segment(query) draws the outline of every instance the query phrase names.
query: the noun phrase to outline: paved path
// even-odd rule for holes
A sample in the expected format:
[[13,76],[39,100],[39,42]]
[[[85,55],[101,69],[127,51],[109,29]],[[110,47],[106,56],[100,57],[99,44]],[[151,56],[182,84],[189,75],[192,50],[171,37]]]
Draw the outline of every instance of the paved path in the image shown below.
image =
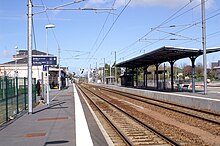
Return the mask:
[[[50,95],[51,103],[49,107],[46,105],[40,105],[33,110],[33,114],[25,114],[19,118],[17,118],[13,121],[9,122],[9,124],[1,127],[0,136],[0,146],[44,146],[51,145],[56,146],[54,145],[67,146],[72,146],[76,145],[77,141],[76,136],[75,117],[75,103],[75,99],[73,95],[73,89],[72,85],[67,89],[61,91],[55,90],[51,90]],[[105,139],[99,129],[88,108],[84,104],[84,102],[81,98],[81,103],[83,103],[83,109],[86,115],[89,125],[92,139],[92,145],[99,146],[107,145]],[[85,135],[77,135],[77,137],[82,137]],[[80,127],[77,128],[80,129]],[[96,136],[93,135],[96,134]]]

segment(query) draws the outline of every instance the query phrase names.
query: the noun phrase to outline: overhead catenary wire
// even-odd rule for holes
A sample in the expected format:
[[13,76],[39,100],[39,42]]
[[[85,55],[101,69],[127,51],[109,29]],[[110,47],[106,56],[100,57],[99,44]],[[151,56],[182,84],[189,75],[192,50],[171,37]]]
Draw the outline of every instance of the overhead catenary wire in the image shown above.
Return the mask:
[[116,18],[114,22],[113,22],[111,26],[103,38],[99,45],[94,52],[91,58],[93,58],[96,53],[99,49],[108,35],[117,21],[124,11],[128,6],[130,4],[131,0],[129,0],[122,10]]
[[[103,24],[101,29],[100,30],[98,35],[91,49],[90,50],[91,53],[95,47],[96,43],[97,45],[98,39],[99,39],[102,32],[105,26],[110,15],[110,12],[109,12]],[[116,0],[113,2],[112,8],[113,8],[116,1]],[[88,58],[89,58],[89,57],[88,56]]]
[[[202,22],[201,20],[184,29],[177,32],[174,33],[178,33],[190,28],[194,26],[196,26]],[[138,50],[142,50],[142,49],[147,47],[158,42],[162,40],[166,40],[168,36],[165,37],[157,41],[153,42],[148,45],[143,47],[140,49]],[[207,20],[211,19],[219,15],[220,15],[220,13],[216,13],[218,14],[215,14],[205,19]],[[198,39],[200,38],[198,38],[188,41],[187,42],[187,43],[190,42],[197,40],[198,43],[199,42],[200,42],[202,41],[198,41]],[[215,10],[215,11],[210,14],[212,14],[220,10]],[[134,51],[136,52],[133,52],[130,54],[129,55],[136,53],[138,51]],[[198,7],[198,6],[199,5],[195,6]],[[207,2],[208,0],[205,1]],[[208,15],[210,15],[209,13]]]
[[[172,34],[168,35],[164,37],[159,40],[157,40],[153,42],[152,41],[149,45],[142,47],[139,49],[135,51],[128,55],[131,55],[137,52],[138,51],[150,46],[162,40],[166,39],[171,36],[173,35],[170,35]],[[192,25],[187,27],[173,33],[179,33],[192,27],[198,23],[196,23],[192,24]]]
[[[53,29],[52,28],[52,32],[55,40],[59,48],[60,48],[61,50],[60,45],[57,38],[55,33]],[[48,15],[47,11],[45,11],[46,16],[49,24],[51,24],[51,22]],[[46,7],[43,1],[44,0],[41,0],[42,5],[45,7]]]
[[[168,23],[169,22],[174,21],[172,20],[176,19],[181,16],[200,6],[201,6],[201,3],[193,7],[188,10],[187,10],[182,13],[178,15],[177,14],[189,5],[193,0],[189,2],[179,9],[172,15],[156,27],[153,28],[147,33],[131,44],[129,46],[122,49],[118,51],[118,53],[119,55],[124,53],[126,50],[126,52],[128,51],[127,48],[129,48],[133,46],[145,37],[147,36],[158,28],[159,28],[163,25]],[[162,40],[167,39],[165,38],[163,39],[161,39],[158,41],[150,43],[149,47],[152,44],[154,44]],[[195,24],[197,25],[193,24],[190,25],[189,23],[190,28],[189,26],[190,29],[193,26],[191,25],[196,26],[200,23]],[[206,0],[205,2],[209,1],[210,0]]]
[[85,0],[78,0],[71,2],[57,6],[51,9],[57,9],[71,5],[83,2],[83,1],[87,1]]
[[[171,17],[172,18],[185,8],[193,1],[191,1],[189,2],[179,9],[173,14],[161,23],[156,27],[152,28],[151,30],[141,37],[129,45],[128,46],[128,47],[132,47],[134,45],[142,39],[151,33],[155,30],[163,25],[168,24],[166,23],[170,22]],[[119,54],[120,52],[125,50],[128,48],[126,47],[118,51]]]

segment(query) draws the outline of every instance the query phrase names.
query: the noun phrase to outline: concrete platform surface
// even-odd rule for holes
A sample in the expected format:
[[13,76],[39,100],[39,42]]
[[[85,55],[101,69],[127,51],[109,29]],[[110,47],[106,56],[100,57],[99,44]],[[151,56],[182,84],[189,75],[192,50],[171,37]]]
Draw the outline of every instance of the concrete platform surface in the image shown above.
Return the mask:
[[[207,110],[220,113],[220,87],[214,87],[216,88],[210,87],[208,89],[208,94],[206,95],[204,95],[202,91],[197,91],[196,93],[192,93],[188,91],[181,92],[171,91],[156,91],[145,89],[141,89],[124,87],[120,86],[112,85],[104,85],[106,87],[112,89],[139,95],[167,101],[175,103],[193,107],[205,110]],[[103,85],[99,84],[97,84],[95,85],[102,86],[104,86]]]
[[[67,146],[71,146],[80,145],[80,140],[88,141],[83,135],[89,135],[91,139],[90,145],[100,146],[107,145],[106,141],[94,119],[87,106],[82,99],[76,107],[75,103],[76,97],[78,93],[74,93],[74,89],[72,85],[68,89],[60,90],[50,90],[50,99],[51,100],[50,106],[44,105],[40,105],[33,109],[33,113],[31,114],[26,113],[22,116],[11,121],[7,124],[0,127],[0,146],[45,146],[50,145],[57,146],[55,145]],[[76,117],[75,111],[78,111],[79,106],[83,107],[83,111],[81,111],[80,116],[86,116],[85,121],[78,121],[78,123],[88,123],[88,130],[89,134],[84,133],[81,130],[81,134],[76,132],[76,122],[79,117]],[[79,129],[86,129],[81,125],[77,125]],[[83,106],[80,104],[83,103]]]

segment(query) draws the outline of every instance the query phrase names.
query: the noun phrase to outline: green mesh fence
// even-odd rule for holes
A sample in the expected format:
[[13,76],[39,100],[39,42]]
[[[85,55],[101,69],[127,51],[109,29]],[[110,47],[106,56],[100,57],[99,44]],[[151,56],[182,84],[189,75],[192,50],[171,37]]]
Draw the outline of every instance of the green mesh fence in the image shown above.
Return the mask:
[[[0,77],[0,124],[7,122],[8,122],[8,120],[12,119],[19,113],[27,109],[28,105],[28,91],[27,78],[17,78],[19,77],[14,78],[5,76],[6,77]],[[36,91],[35,87],[36,83],[36,79],[33,79],[33,94],[32,98],[33,102],[33,106],[37,105],[36,104]]]

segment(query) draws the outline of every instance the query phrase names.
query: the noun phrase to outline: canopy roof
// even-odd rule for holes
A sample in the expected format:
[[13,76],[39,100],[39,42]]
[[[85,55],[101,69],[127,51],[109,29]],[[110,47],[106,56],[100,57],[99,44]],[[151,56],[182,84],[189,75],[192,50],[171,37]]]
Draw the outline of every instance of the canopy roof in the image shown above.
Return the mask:
[[[150,65],[158,64],[169,61],[174,61],[185,58],[189,57],[190,59],[191,57],[195,58],[203,54],[203,50],[200,49],[190,48],[175,47],[169,46],[165,46],[150,52],[123,62],[116,64],[117,67],[127,67],[131,68],[138,67],[142,67]],[[206,54],[220,51],[220,47],[215,47],[217,48],[207,48],[206,51],[208,53]]]

